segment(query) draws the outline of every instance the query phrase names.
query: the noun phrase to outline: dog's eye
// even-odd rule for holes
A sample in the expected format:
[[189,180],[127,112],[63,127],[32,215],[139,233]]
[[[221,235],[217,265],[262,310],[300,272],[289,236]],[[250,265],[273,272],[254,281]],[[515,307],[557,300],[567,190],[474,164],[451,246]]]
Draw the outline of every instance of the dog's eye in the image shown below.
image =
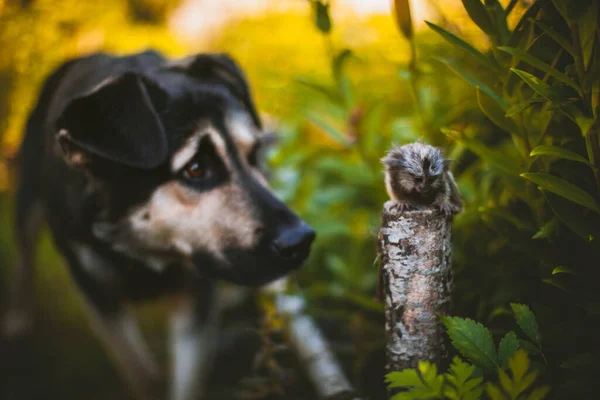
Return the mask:
[[192,161],[184,168],[183,174],[187,179],[196,181],[207,178],[210,174],[209,171],[204,164],[199,161]]

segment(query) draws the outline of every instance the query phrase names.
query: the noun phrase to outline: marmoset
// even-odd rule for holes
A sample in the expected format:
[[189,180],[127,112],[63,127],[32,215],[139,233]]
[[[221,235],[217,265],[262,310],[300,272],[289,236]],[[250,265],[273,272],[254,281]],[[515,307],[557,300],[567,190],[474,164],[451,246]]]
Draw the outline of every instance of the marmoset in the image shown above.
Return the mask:
[[420,142],[399,146],[394,146],[381,161],[385,167],[385,178],[386,188],[390,198],[397,203],[397,209],[401,211],[426,207],[435,207],[446,216],[451,216],[461,211],[462,207],[462,201],[453,176],[449,169],[451,160],[445,159],[440,149]]

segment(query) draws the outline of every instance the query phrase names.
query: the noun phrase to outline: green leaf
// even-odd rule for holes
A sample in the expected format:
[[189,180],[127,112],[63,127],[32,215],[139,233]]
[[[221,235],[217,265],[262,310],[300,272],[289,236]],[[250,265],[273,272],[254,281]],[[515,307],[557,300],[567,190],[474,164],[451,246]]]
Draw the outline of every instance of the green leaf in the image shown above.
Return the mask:
[[482,385],[483,378],[471,378],[475,369],[475,367],[463,362],[460,358],[455,356],[451,365],[448,373],[444,374],[449,385],[446,385],[444,392],[444,396],[450,399],[461,400],[471,400],[479,399],[483,393],[484,388]]
[[575,50],[571,43],[567,40],[559,33],[547,25],[540,21],[536,20],[532,18],[528,18],[530,22],[534,22],[537,26],[551,38],[565,50],[573,56],[575,56]]
[[388,383],[388,388],[409,387],[422,386],[423,384],[419,375],[415,369],[406,369],[400,372],[394,372],[388,373],[385,377],[385,382]]
[[453,45],[458,48],[465,51],[475,57],[482,65],[487,67],[494,71],[498,71],[498,67],[491,59],[480,52],[468,43],[459,37],[452,33],[446,30],[439,26],[427,21],[425,22],[429,27],[440,35],[446,40]]
[[477,86],[477,98],[479,106],[483,113],[497,126],[508,133],[520,135],[518,126],[516,124],[512,119],[506,118],[504,110],[486,94]]
[[437,367],[433,364],[427,361],[420,361],[418,367],[418,372],[414,369],[407,369],[401,372],[394,372],[387,374],[385,380],[388,384],[388,388],[406,388],[406,390],[393,396],[392,400],[433,399],[441,398],[444,381],[444,377],[437,374]]
[[458,141],[463,144],[479,156],[483,160],[499,171],[509,176],[514,177],[519,175],[520,169],[519,167],[511,162],[507,162],[507,158],[505,154],[501,153],[494,149],[488,147],[479,141],[465,137],[458,132],[452,129],[442,128],[441,132],[453,139]]
[[577,22],[579,37],[584,64],[584,68],[587,70],[590,62],[597,34],[598,20],[598,14],[600,5],[598,1],[591,1],[585,11],[577,18]]
[[499,343],[498,354],[498,360],[499,364],[503,367],[508,367],[508,362],[515,354],[519,347],[518,339],[515,333],[511,331],[507,333]]
[[344,146],[349,147],[350,143],[343,134],[322,118],[316,114],[312,112],[308,112],[306,118],[311,122],[316,125],[320,128],[330,137],[337,142]]
[[570,274],[575,275],[576,273],[571,269],[567,267],[563,266],[558,266],[553,269],[552,274],[553,275],[564,273],[565,274]]
[[600,218],[589,218],[594,216],[589,214],[587,210],[561,197],[549,192],[544,192],[544,195],[553,212],[566,226],[583,239],[590,242],[600,237]]
[[594,198],[587,192],[575,185],[561,178],[545,173],[524,173],[519,175],[537,184],[541,189],[549,191],[596,212],[600,215],[600,207]]
[[462,0],[463,5],[471,19],[482,31],[489,35],[496,35],[494,24],[486,9],[481,0]]
[[487,383],[486,386],[486,391],[491,400],[510,400],[510,398],[505,395],[499,388],[492,383]]
[[535,103],[543,103],[547,102],[547,100],[536,95],[519,103],[512,105],[506,112],[505,117],[509,118],[514,116],[521,112]]
[[542,226],[532,237],[534,239],[544,239],[548,238],[552,236],[552,234],[556,232],[558,227],[558,221],[556,218],[552,218],[552,219]]
[[561,147],[548,145],[542,145],[537,147],[531,151],[530,156],[551,156],[569,160],[578,162],[583,163],[589,166],[593,167],[586,158],[570,150]]
[[497,357],[495,348],[490,331],[481,324],[469,319],[464,319],[456,317],[442,317],[446,329],[453,345],[461,354],[487,373],[493,373],[497,367]]
[[413,37],[413,27],[409,0],[394,0],[394,15],[399,28],[404,37],[409,40]]
[[543,387],[538,387],[533,389],[531,393],[526,397],[526,400],[541,400],[545,398],[548,394],[550,390],[550,387],[546,386],[541,386]]
[[534,314],[527,305],[520,304],[516,303],[511,303],[510,305],[515,315],[516,321],[519,326],[531,341],[541,350],[542,347],[541,342],[541,337],[536,319]]
[[448,66],[449,69],[462,78],[467,82],[476,87],[478,87],[491,97],[495,101],[500,105],[503,110],[507,110],[508,106],[507,102],[500,96],[488,85],[462,68],[462,67],[453,61],[446,59],[437,58],[438,60]]
[[319,0],[316,0],[312,3],[315,15],[315,24],[319,30],[324,34],[329,34],[332,26],[331,21],[329,10],[330,5]]
[[521,79],[537,93],[548,100],[551,101],[560,103],[561,99],[560,93],[551,87],[551,86],[529,73],[515,68],[511,68],[511,71],[518,75]]
[[565,74],[557,70],[550,65],[527,53],[515,48],[504,46],[499,46],[498,49],[514,56],[540,70],[547,73],[552,76],[556,79],[570,86],[577,91],[580,90],[577,84]]

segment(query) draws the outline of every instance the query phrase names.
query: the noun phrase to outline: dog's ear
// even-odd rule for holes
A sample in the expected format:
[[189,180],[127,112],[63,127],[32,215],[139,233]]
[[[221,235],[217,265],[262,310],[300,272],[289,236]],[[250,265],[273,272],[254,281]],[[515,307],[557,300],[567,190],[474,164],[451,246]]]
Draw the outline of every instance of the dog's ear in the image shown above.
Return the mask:
[[188,75],[199,80],[217,80],[226,85],[229,89],[243,104],[251,116],[258,129],[262,128],[262,123],[255,107],[247,80],[242,70],[234,60],[228,54],[198,54],[176,62],[172,66],[174,69],[183,71]]
[[159,86],[137,73],[126,73],[101,85],[90,93],[74,99],[68,104],[59,118],[56,127],[59,132],[57,138],[68,162],[76,164],[84,164],[91,158],[98,158],[118,163],[130,167],[145,169],[155,168],[165,161],[168,154],[168,146],[165,131],[157,112],[166,106],[167,95]]

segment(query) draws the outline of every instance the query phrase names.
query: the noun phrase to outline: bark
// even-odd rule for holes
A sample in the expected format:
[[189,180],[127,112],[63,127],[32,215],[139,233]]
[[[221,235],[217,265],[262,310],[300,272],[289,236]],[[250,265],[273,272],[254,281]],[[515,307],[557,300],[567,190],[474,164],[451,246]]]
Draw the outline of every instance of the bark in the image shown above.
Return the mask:
[[378,243],[381,260],[381,282],[385,299],[387,372],[400,371],[407,368],[416,368],[419,360],[427,360],[439,365],[443,361],[447,353],[443,325],[438,315],[445,314],[449,311],[452,284],[451,261],[451,219],[432,209],[399,212],[395,210],[393,202],[389,201],[383,207],[382,224],[378,239]]
[[320,399],[333,400],[359,400],[329,346],[313,319],[304,313],[304,301],[300,296],[277,293],[276,298],[276,307],[279,313],[285,318],[287,331],[291,344],[313,385]]

